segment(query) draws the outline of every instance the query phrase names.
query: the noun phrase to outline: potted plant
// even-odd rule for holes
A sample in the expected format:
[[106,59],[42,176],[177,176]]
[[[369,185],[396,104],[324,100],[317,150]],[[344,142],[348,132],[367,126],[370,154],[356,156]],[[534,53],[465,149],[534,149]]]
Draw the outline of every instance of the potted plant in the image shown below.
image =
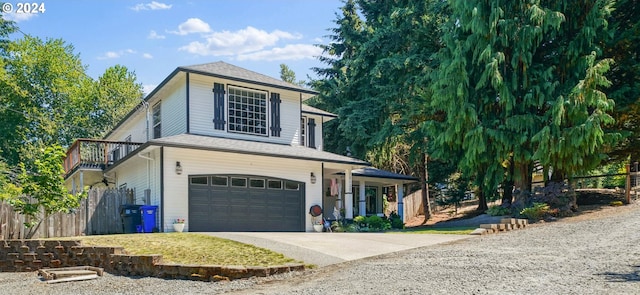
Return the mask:
[[313,222],[313,227],[316,232],[322,232],[323,230],[324,225],[323,224],[322,219],[315,219]]
[[185,223],[185,219],[183,218],[178,218],[174,220],[173,227],[175,232],[183,232]]

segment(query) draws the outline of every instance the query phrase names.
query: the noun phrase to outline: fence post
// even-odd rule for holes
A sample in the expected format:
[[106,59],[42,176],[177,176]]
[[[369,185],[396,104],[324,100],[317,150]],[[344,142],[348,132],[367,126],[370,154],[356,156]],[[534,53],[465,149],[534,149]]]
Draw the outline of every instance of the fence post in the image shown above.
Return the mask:
[[631,184],[630,165],[631,164],[627,163],[625,164],[626,172],[626,179],[625,194],[625,198],[626,204],[630,204],[630,196]]

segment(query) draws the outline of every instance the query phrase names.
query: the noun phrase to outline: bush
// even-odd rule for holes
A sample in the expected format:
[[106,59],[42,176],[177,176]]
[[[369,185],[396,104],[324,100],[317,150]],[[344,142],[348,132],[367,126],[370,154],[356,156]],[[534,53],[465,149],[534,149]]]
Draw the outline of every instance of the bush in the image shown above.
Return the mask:
[[391,213],[388,219],[390,222],[391,228],[398,229],[404,229],[404,224],[400,216],[399,216],[395,211]]
[[376,215],[371,216],[366,218],[366,223],[367,223],[369,227],[369,231],[377,231],[386,230],[391,228],[391,222],[380,217]]
[[531,220],[536,221],[543,219],[545,215],[546,215],[550,213],[550,206],[545,203],[533,203],[533,206],[531,207],[526,208],[521,211],[520,214],[526,217]]
[[508,208],[503,207],[498,205],[497,205],[489,208],[485,213],[491,216],[498,216],[511,215],[511,210]]
[[356,216],[353,220],[353,222],[359,226],[364,226],[366,221],[366,218],[363,216]]

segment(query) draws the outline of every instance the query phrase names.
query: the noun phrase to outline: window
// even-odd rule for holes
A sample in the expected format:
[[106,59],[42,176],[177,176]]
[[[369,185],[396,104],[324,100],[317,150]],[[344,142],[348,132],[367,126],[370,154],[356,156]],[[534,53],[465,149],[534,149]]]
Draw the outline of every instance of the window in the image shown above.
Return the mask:
[[154,139],[162,137],[161,136],[161,112],[160,103],[158,103],[154,105],[152,110],[153,114],[153,137]]
[[132,142],[131,135],[129,135],[125,138],[126,146],[126,154],[128,154],[132,151],[132,147],[130,143]]
[[287,181],[285,181],[285,189],[288,190],[299,190],[299,184],[295,182]]
[[251,188],[265,188],[265,180],[263,179],[250,179],[250,181],[249,183]]
[[282,188],[282,181],[280,180],[270,180],[272,179],[268,180],[268,189],[276,189],[281,190]]
[[245,178],[236,178],[232,177],[231,180],[231,186],[234,187],[246,187],[247,185],[247,179]]
[[228,178],[224,176],[212,176],[212,185],[215,186],[227,186],[228,180]]
[[251,134],[267,136],[267,107],[266,92],[261,92],[238,88],[229,87],[228,104],[228,130],[231,132]]
[[300,120],[300,145],[303,146],[307,146],[306,131],[307,118],[303,116]]
[[207,185],[208,183],[208,177],[204,176],[205,177],[193,177],[190,179],[190,183],[192,184],[199,185]]

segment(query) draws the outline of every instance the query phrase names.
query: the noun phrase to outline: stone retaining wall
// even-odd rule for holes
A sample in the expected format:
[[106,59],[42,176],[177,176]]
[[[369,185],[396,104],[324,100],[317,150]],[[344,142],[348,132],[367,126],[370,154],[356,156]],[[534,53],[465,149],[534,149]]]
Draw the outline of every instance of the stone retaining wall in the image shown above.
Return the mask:
[[51,268],[75,266],[89,266],[102,267],[107,272],[118,275],[131,276],[149,276],[163,278],[200,280],[208,281],[229,280],[258,276],[262,277],[287,272],[304,270],[304,264],[288,264],[280,266],[266,267],[255,267],[208,265],[186,265],[162,264],[162,255],[130,255],[121,247],[104,247],[82,246],[79,240],[68,241],[40,240],[5,240],[0,242],[0,272],[24,272],[33,271],[44,268]]

